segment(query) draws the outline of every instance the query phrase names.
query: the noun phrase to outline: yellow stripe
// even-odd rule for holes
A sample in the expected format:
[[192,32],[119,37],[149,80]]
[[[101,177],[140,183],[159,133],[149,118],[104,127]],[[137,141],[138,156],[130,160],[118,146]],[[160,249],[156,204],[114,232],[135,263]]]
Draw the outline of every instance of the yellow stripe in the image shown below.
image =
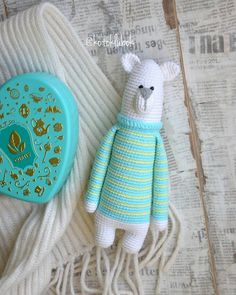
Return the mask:
[[156,168],[158,169],[157,173],[160,172],[168,172],[168,168]]
[[160,197],[168,197],[169,195],[169,193],[168,192],[164,193],[160,193],[156,191],[155,190],[156,195]]
[[97,189],[101,189],[102,187],[102,185],[93,184],[92,183],[91,188]]
[[111,148],[111,146],[113,142],[112,141],[105,144],[110,144],[110,146],[106,146],[103,144],[101,145],[97,152],[98,154],[104,151],[109,152],[110,152]]
[[155,181],[159,181],[168,180],[170,179],[167,177],[162,178],[160,177],[155,176]]
[[[140,156],[145,155],[154,155],[155,153],[155,151],[154,150],[149,152],[140,151],[136,150],[129,150],[129,152],[132,152],[133,154],[142,155]],[[127,147],[120,146],[119,144],[116,144],[114,148],[115,149],[121,150],[125,152],[127,152]]]
[[[113,177],[117,177],[122,179],[131,180],[131,177],[128,177],[123,174],[119,174],[117,173],[112,169],[111,168],[110,173],[113,173],[111,174],[115,176]],[[146,182],[150,181],[150,177],[146,178],[137,178],[133,176],[132,177],[132,181],[143,182],[145,183]]]
[[124,202],[119,201],[114,198],[110,198],[108,195],[104,194],[103,197],[104,200],[108,200],[110,202],[115,204],[116,205],[132,208],[138,207],[139,208],[143,208],[151,205],[151,199],[148,203],[144,204],[132,204]]
[[146,161],[138,160],[137,158],[135,159],[130,158],[132,157],[127,157],[123,155],[117,154],[119,153],[114,153],[113,155],[114,157],[119,159],[120,160],[126,159],[128,161],[126,162],[141,164],[151,165],[155,162],[153,161]]
[[143,138],[154,138],[154,135],[150,134],[140,133],[142,132],[137,132],[126,129],[125,130],[125,134],[131,134],[129,135],[139,136]]
[[169,185],[159,185],[158,183],[158,188],[169,188]]
[[94,166],[94,168],[92,172],[92,174],[95,173],[104,173],[106,170],[106,166],[102,167],[104,168],[99,168]]
[[144,212],[130,212],[117,209],[114,208],[106,205],[107,204],[102,203],[101,207],[102,206],[105,207],[107,209],[112,212],[116,213],[117,214],[133,216],[144,216],[149,215],[150,210],[149,212],[149,210]]
[[92,189],[93,188],[89,188],[88,193],[88,195],[92,195],[98,197],[99,194],[100,196],[99,192],[93,192]]
[[129,171],[141,173],[149,173],[153,171],[153,168],[149,169],[144,169],[140,168],[142,169],[138,169],[128,168],[123,166],[119,163],[120,164],[116,164],[115,162],[116,161],[112,162],[112,166],[113,165],[118,168]]
[[123,194],[110,188],[111,187],[106,186],[106,188],[105,186],[106,190],[112,194],[113,194],[117,195],[126,199],[135,199],[142,200],[151,198],[151,197],[150,193],[149,195],[139,196],[135,195],[137,196],[132,196],[127,194]]
[[[138,146],[142,147],[146,146],[144,147],[153,147],[151,148],[155,147],[155,143],[151,143],[151,144],[149,143],[141,142],[134,140],[130,140],[122,138],[120,138],[119,141],[125,144],[127,143],[129,144]],[[118,135],[117,138],[118,140]]]
[[151,188],[153,187],[150,185],[149,185],[146,187],[141,187],[141,188],[136,186],[132,186],[122,183],[117,182],[113,180],[110,178],[109,177],[108,182],[112,183],[112,184],[125,189],[128,189],[136,191],[144,191]]
[[91,178],[92,179],[98,180],[99,181],[103,181],[104,179],[103,175],[102,177],[101,175],[100,177],[95,174],[96,175],[92,175]]
[[103,156],[104,153],[107,154],[111,153],[110,152],[110,147],[101,146],[97,151],[97,155],[95,156]]
[[168,204],[169,203],[168,199],[166,200],[160,200],[156,199],[154,200],[155,206],[158,206],[158,204],[164,205],[162,204]]
[[157,213],[167,213],[168,212],[168,208],[164,209],[159,209],[161,208],[157,209],[154,209],[152,210],[154,214]]
[[96,162],[97,162],[101,165],[106,167],[107,165],[107,163],[105,162],[103,162],[105,161],[98,158],[96,158]]

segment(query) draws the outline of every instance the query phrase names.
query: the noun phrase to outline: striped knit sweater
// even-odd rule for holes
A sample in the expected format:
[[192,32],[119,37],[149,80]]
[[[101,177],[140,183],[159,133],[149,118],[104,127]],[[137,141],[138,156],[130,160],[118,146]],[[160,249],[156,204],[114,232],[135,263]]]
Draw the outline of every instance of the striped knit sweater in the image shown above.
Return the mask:
[[131,119],[120,114],[118,116],[118,123],[110,129],[104,138],[97,153],[90,179],[88,190],[86,196],[86,202],[93,205],[102,215],[123,222],[135,224],[149,223],[151,215],[159,225],[167,224],[168,214],[169,181],[168,174],[168,167],[166,154],[162,139],[159,132],[162,126],[162,122],[152,123],[146,123],[142,121]]

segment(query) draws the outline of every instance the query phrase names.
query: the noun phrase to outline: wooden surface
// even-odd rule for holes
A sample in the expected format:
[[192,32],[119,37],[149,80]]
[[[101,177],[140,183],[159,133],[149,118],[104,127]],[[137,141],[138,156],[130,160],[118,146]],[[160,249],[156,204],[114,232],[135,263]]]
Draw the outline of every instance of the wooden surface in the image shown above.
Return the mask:
[[[236,294],[236,130],[236,2],[232,0],[223,1],[217,0],[168,0],[148,1],[128,0],[118,1],[114,0],[106,1],[88,0],[60,1],[51,1],[67,16],[85,45],[88,35],[98,31],[105,32],[109,30],[124,32],[130,31],[136,43],[134,51],[142,57],[157,58],[161,62],[170,58],[181,64],[182,76],[172,84],[166,86],[164,123],[165,127],[165,138],[171,170],[172,198],[181,215],[185,230],[183,245],[175,266],[164,279],[162,294]],[[121,69],[119,59],[125,48],[118,48],[86,47],[117,90],[122,93],[126,78]],[[29,0],[20,1],[0,0],[0,17],[1,21],[30,6],[42,2]],[[154,280],[154,276],[143,274],[147,282]],[[147,294],[152,292],[147,288]]]

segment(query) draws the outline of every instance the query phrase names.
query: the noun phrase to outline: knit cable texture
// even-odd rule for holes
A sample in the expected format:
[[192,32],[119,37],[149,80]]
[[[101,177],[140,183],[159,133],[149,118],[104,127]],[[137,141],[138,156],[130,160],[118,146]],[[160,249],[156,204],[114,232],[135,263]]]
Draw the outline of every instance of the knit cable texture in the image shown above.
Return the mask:
[[74,257],[78,257],[93,246],[92,224],[82,205],[78,203],[86,184],[90,166],[96,149],[101,138],[114,122],[120,100],[119,96],[87,52],[70,25],[63,15],[52,4],[44,3],[14,16],[0,24],[0,84],[20,73],[43,71],[56,75],[68,85],[77,100],[80,114],[79,146],[73,169],[66,184],[56,198],[46,205],[39,206],[25,203],[2,196],[0,200],[0,294],[17,294],[36,294],[40,294],[50,281],[51,270],[59,265],[70,262]]

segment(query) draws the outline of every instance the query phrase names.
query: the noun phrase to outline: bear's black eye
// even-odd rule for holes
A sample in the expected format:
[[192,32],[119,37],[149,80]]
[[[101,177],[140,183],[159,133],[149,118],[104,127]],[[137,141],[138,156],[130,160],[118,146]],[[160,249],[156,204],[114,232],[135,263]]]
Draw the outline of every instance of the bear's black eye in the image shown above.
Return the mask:
[[143,88],[143,85],[139,85],[139,89]]
[[150,88],[153,92],[154,88],[152,85]]

